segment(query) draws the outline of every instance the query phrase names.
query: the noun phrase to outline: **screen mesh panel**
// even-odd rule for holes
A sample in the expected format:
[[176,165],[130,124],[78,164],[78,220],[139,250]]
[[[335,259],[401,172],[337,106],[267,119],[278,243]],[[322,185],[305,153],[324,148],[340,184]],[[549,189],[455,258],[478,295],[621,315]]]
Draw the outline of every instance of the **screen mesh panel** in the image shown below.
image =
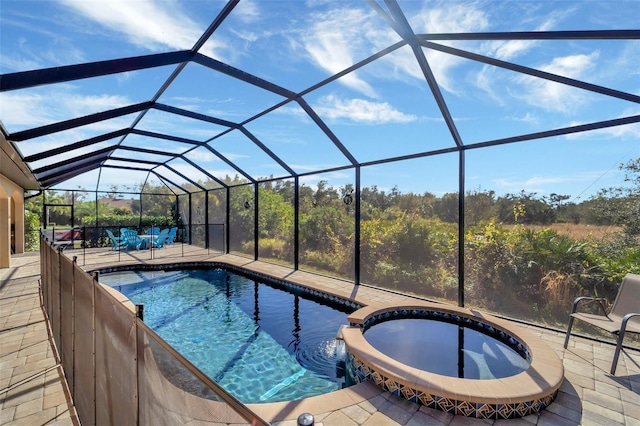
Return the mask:
[[299,244],[300,250],[299,257],[300,269],[313,272],[319,271],[323,274],[348,280],[354,280],[355,274],[354,267],[355,245],[355,205],[352,191],[353,184],[341,185],[337,183],[332,183],[332,176],[326,175],[314,175],[306,177],[311,184],[304,184],[300,186],[299,205]]
[[42,300],[44,308],[47,312],[47,316],[51,312],[51,308],[49,302],[49,295],[50,269],[50,247],[45,238],[42,235],[40,242],[41,253],[42,261],[41,284]]
[[230,188],[229,195],[229,221],[228,228],[229,236],[229,248],[230,252],[246,256],[254,256],[255,218],[255,209],[254,190],[252,185],[241,186]]
[[140,424],[145,425],[168,424],[218,424],[222,423],[241,424],[252,423],[254,419],[237,413],[235,409],[221,398],[217,393],[184,365],[168,347],[163,346],[156,334],[143,324],[139,322],[138,329],[138,359],[140,414]]
[[260,211],[258,225],[258,256],[262,260],[293,266],[295,257],[293,240],[295,233],[294,225],[295,219],[294,180],[279,180],[259,185],[259,207]]
[[82,424],[95,424],[95,383],[94,330],[94,314],[93,310],[94,298],[94,280],[76,265],[74,273],[75,279],[74,293],[75,297],[74,322],[74,396],[74,403]]
[[226,195],[226,190],[222,189],[217,190],[212,190],[207,192],[208,202],[208,222],[209,226],[208,241],[208,247],[212,250],[223,252],[225,251],[226,243],[226,208],[227,204]]
[[60,270],[59,255],[54,255],[51,264],[51,310],[49,314],[53,336],[58,351],[60,351],[61,344],[60,337],[60,323],[61,325],[60,317],[61,313],[60,298]]
[[74,262],[65,256],[59,256],[60,260],[60,284],[61,314],[60,319],[61,341],[61,345],[58,349],[61,357],[61,361],[70,390],[73,396],[73,384],[74,380],[73,375],[73,358],[74,352],[73,348],[74,318],[73,288],[74,284]]
[[129,310],[107,293],[108,292],[98,284],[95,288],[95,353],[96,381],[96,418],[97,424],[110,424],[114,425],[135,424],[137,420],[137,408],[135,403],[137,399],[135,313]]
[[181,195],[177,197],[178,208],[177,206],[179,218],[178,223],[179,227],[178,234],[175,241],[180,241],[187,244],[191,244],[192,227],[189,221],[190,215],[190,208],[189,197],[186,195]]

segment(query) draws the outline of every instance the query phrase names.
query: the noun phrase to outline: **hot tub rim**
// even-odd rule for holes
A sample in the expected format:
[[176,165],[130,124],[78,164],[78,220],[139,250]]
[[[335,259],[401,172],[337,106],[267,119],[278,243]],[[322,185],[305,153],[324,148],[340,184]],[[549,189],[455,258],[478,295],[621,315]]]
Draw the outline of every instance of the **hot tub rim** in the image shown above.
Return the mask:
[[[518,417],[541,411],[554,400],[558,390],[564,379],[564,368],[558,355],[544,341],[520,326],[477,310],[457,307],[430,302],[418,302],[406,304],[391,303],[387,304],[369,305],[352,313],[348,318],[351,326],[342,330],[342,334],[351,362],[354,357],[373,373],[369,374],[377,385],[408,399],[416,399],[419,393],[428,394],[430,399],[445,398],[452,401],[454,405],[475,405],[476,407],[489,404],[496,409],[506,404],[522,405],[521,411],[512,417]],[[363,328],[368,319],[386,312],[420,310],[426,309],[453,314],[487,324],[519,341],[527,350],[531,358],[529,368],[518,374],[504,378],[480,380],[445,376],[414,368],[393,359],[373,347],[364,337]],[[481,412],[472,409],[472,417],[483,417]],[[454,407],[452,413],[465,415],[458,407]]]

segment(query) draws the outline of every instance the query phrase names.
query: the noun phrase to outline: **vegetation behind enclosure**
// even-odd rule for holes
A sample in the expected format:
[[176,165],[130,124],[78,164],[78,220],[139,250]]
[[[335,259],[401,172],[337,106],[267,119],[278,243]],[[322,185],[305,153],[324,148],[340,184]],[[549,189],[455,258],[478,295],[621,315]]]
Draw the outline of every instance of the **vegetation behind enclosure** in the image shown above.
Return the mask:
[[[565,326],[571,301],[580,294],[598,295],[613,301],[619,284],[626,272],[640,273],[640,162],[639,158],[623,166],[628,186],[602,190],[595,196],[579,204],[568,202],[568,197],[556,194],[541,197],[533,193],[520,192],[498,196],[493,191],[473,190],[465,194],[464,265],[465,304],[525,320]],[[458,300],[458,194],[402,193],[397,187],[386,191],[374,186],[361,189],[360,279],[363,283],[451,302]],[[299,222],[300,268],[352,280],[355,237],[354,204],[346,201],[353,191],[351,184],[336,188],[321,180],[315,188],[303,185],[299,191]],[[255,194],[253,185],[245,185],[236,177],[226,181],[233,186],[228,203],[232,253],[252,255],[254,248],[254,218],[257,222],[260,259],[291,265],[293,261],[294,203],[294,184],[292,179],[262,183]],[[107,226],[129,224],[168,226],[174,222],[177,197],[142,195],[142,201],[129,210],[100,201],[99,225]],[[208,192],[209,220],[225,221],[226,191],[222,189]],[[193,225],[204,225],[204,206],[205,192],[193,192],[191,196]],[[87,211],[77,225],[95,225],[95,200],[76,201],[76,211]],[[188,197],[182,195],[179,202],[182,222],[187,223]],[[571,231],[578,227],[594,231],[578,234]],[[38,206],[30,203],[27,208],[37,214]],[[161,188],[146,187],[148,192],[159,192]],[[256,200],[259,207],[255,217],[254,208]]]

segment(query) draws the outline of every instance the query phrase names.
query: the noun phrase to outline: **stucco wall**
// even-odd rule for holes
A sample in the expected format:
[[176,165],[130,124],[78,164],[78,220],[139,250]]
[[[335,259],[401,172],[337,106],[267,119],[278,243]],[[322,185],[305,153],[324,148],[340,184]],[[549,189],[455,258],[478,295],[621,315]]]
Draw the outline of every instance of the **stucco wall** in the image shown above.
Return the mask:
[[0,268],[5,268],[10,267],[12,249],[14,253],[24,253],[24,190],[18,185],[4,176],[0,174]]

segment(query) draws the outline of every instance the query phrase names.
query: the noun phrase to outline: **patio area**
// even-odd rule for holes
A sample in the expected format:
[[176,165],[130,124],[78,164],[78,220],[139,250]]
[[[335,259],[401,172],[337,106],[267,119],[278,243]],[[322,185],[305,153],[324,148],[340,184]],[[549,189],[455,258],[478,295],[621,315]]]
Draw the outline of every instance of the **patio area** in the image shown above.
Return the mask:
[[[640,277],[640,112],[636,61],[640,44],[636,1],[469,2],[376,0],[358,1],[81,1],[2,1],[0,96],[0,424],[245,424],[294,425],[300,413],[313,413],[316,425],[547,424],[640,425],[640,343],[635,315],[620,360],[612,338],[579,324],[576,332],[600,337],[575,336],[563,347],[574,298],[595,295],[608,303],[629,302],[621,316],[639,312],[640,295],[616,298],[628,274]],[[296,401],[244,405],[218,386],[223,376],[201,372],[150,328],[154,302],[135,304],[98,281],[122,266],[145,276],[145,269],[226,267],[254,281],[254,326],[259,326],[258,281],[271,277],[295,293],[291,318],[306,320],[327,333],[335,353],[348,353],[329,366],[355,386]],[[432,348],[437,360],[454,360],[455,378],[434,371],[432,359],[420,368],[372,350],[361,332],[384,315],[450,321],[458,330],[417,329],[392,347],[419,357]],[[505,365],[487,343],[468,350],[464,322],[517,350],[520,372],[481,382],[465,375],[465,366]],[[311,296],[376,313],[328,326],[323,315],[300,314],[298,296],[309,291]],[[199,319],[218,327],[221,315],[194,311],[179,327],[220,336]],[[249,373],[251,382],[238,380],[247,367],[227,374],[246,390],[267,383],[265,370]],[[197,342],[204,359],[220,361],[222,351],[213,340]],[[295,372],[264,391],[304,388]],[[179,386],[190,373],[211,399]],[[445,340],[457,334],[456,357],[444,354]],[[261,346],[251,351],[270,369],[269,349]],[[175,294],[169,294],[166,307],[176,308]],[[418,341],[426,334],[436,336],[433,344]],[[288,336],[268,348],[287,347]],[[247,351],[228,350],[235,360]],[[273,401],[300,398],[292,393]],[[617,370],[610,374],[615,351]]]
[[12,259],[12,267],[0,270],[0,425],[78,425],[79,421],[76,416],[62,369],[55,355],[39,294],[40,264],[38,252],[14,255]]
[[[568,350],[562,348],[565,333],[529,325],[518,324],[543,339],[564,362],[565,379],[554,402],[538,415],[512,420],[477,420],[423,407],[382,391],[372,384],[363,384],[330,394],[294,402],[252,405],[251,409],[275,425],[295,425],[297,414],[310,411],[315,417],[316,425],[463,425],[471,424],[602,425],[640,425],[640,351],[623,350],[615,376],[608,374],[615,346],[578,337],[571,338]],[[79,424],[48,331],[38,291],[40,268],[39,252],[12,256],[12,267],[0,270],[0,423],[9,425],[60,424]],[[342,281],[234,255],[218,253],[186,245],[178,244],[164,249],[141,252],[116,252],[103,249],[69,250],[64,253],[69,257],[78,256],[77,261],[86,271],[118,264],[211,261],[223,262],[318,289],[372,303],[403,303],[410,297]]]

